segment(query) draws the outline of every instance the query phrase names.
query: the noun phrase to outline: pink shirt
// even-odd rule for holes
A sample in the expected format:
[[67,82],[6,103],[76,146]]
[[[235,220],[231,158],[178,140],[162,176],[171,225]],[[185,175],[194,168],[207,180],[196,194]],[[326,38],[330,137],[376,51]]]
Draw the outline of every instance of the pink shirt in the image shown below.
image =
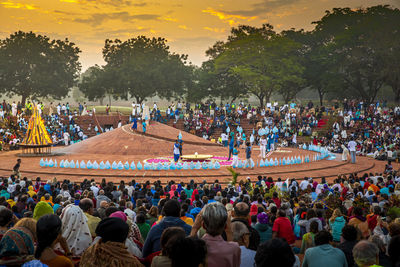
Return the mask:
[[214,237],[206,233],[202,238],[206,242],[207,248],[207,259],[208,267],[240,267],[241,259],[241,250],[238,244],[234,242],[228,242],[224,240],[221,235]]

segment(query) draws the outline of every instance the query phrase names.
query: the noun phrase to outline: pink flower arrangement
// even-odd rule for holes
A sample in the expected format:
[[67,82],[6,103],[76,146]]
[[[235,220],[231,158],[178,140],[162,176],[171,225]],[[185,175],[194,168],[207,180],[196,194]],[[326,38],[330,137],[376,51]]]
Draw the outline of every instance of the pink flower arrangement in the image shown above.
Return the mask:
[[153,159],[149,159],[145,161],[149,163],[151,164],[152,163],[161,163],[170,162],[170,160],[168,159],[153,158],[151,158]]

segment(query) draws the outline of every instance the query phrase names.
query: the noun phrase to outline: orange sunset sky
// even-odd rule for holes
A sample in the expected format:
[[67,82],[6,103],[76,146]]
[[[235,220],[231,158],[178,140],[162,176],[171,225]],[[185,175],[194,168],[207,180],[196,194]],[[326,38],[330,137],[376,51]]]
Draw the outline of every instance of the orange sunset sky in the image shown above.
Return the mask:
[[356,8],[382,4],[388,4],[395,7],[400,7],[400,0],[388,0],[384,1],[374,0],[229,0],[152,0],[148,1],[140,0],[0,0],[0,38],[4,38],[17,30],[30,31],[46,35],[50,37],[63,39],[67,37],[78,45],[82,51],[80,59],[84,70],[95,64],[104,64],[101,53],[105,38],[118,38],[123,40],[140,35],[166,37],[173,52],[188,54],[190,61],[199,66],[205,59],[205,50],[218,40],[225,40],[229,33],[231,27],[243,24],[258,26],[267,22],[273,25],[276,31],[293,28],[313,29],[311,22],[317,20],[323,16],[325,10],[337,7],[347,7]]

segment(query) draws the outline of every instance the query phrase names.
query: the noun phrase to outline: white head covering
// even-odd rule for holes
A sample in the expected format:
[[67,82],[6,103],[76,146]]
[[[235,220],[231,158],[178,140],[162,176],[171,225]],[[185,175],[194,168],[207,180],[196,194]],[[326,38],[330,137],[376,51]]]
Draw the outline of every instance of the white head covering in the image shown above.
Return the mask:
[[92,242],[92,238],[87,222],[87,218],[79,207],[72,204],[68,204],[63,210],[61,215],[62,225],[62,235],[66,240],[69,247],[73,255],[79,256],[90,246]]

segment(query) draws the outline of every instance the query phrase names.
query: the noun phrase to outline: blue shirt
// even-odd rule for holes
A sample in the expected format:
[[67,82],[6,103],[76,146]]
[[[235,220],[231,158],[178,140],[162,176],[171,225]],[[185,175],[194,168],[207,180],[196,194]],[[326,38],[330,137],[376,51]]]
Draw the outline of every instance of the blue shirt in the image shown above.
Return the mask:
[[251,147],[249,146],[247,147],[246,148],[246,159],[252,158],[251,157]]
[[192,227],[188,225],[183,221],[180,218],[168,216],[169,217],[164,217],[160,222],[151,228],[146,239],[145,243],[143,247],[143,256],[144,258],[153,253],[159,251],[161,251],[161,247],[160,240],[162,234],[165,229],[170,227],[174,227],[174,226],[183,228],[187,236],[188,235],[189,235],[191,231]]
[[346,267],[348,266],[346,258],[343,252],[339,248],[335,248],[328,244],[318,246],[306,249],[302,267],[322,267],[320,266],[329,267]]
[[254,262],[255,262],[254,258],[255,258],[256,251],[252,250],[249,249],[244,246],[240,246],[241,252],[241,262],[240,267],[254,266]]
[[229,143],[229,149],[233,149],[234,145],[234,141],[232,137]]

